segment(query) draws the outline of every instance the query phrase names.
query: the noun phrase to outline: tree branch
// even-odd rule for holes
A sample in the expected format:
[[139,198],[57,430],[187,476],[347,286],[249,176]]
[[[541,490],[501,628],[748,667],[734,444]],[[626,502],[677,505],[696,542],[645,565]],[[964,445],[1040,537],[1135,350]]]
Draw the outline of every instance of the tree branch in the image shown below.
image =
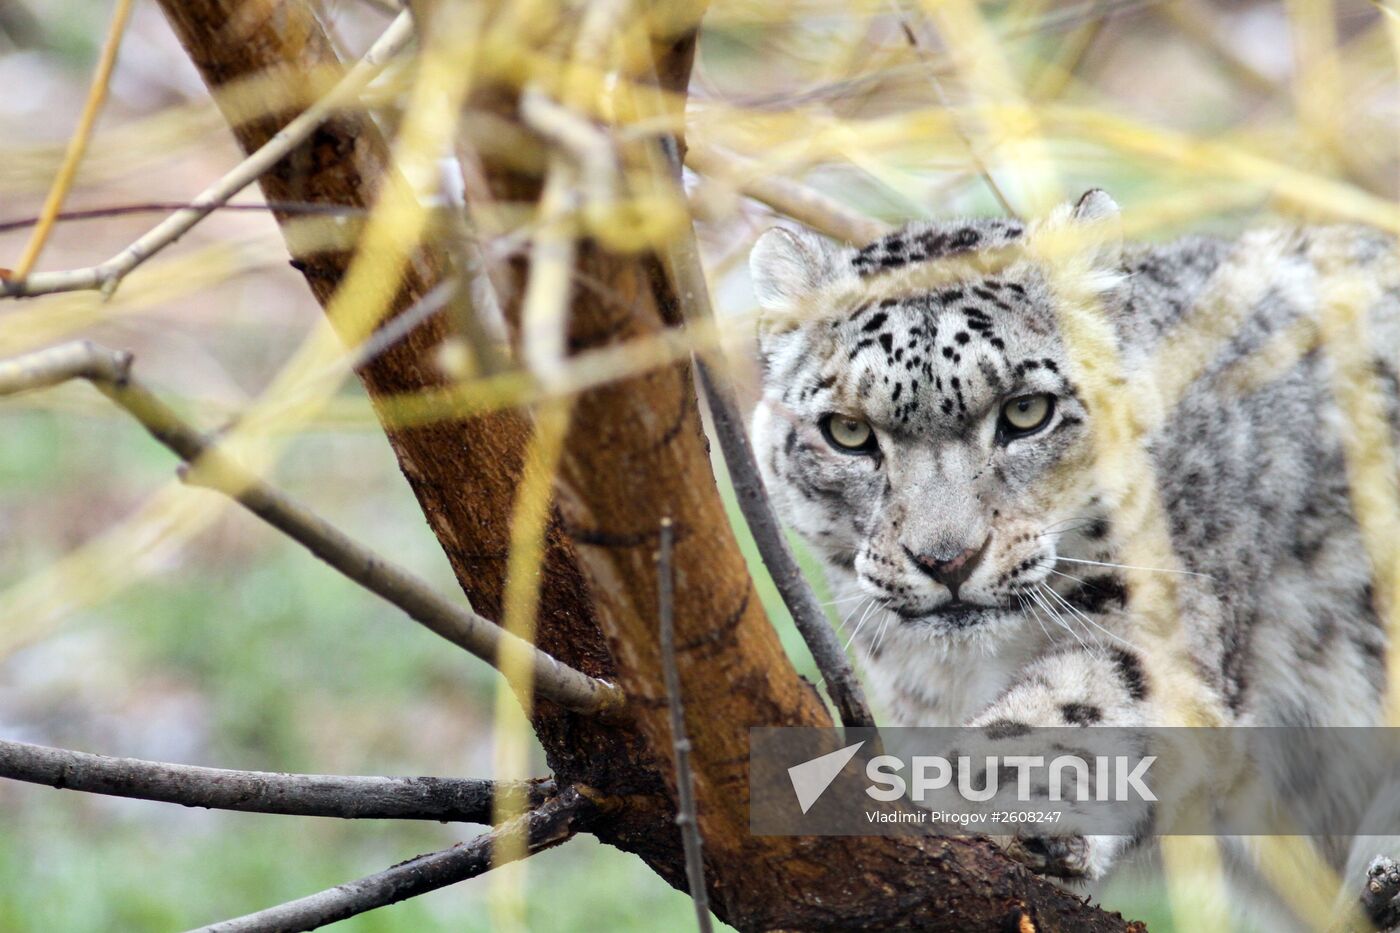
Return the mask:
[[500,792],[524,798],[535,808],[557,792],[553,779],[542,779],[503,786],[488,780],[446,778],[313,775],[219,769],[105,756],[0,739],[0,777],[68,790],[178,804],[185,806],[259,813],[361,819],[400,819],[490,823],[494,798]]
[[0,279],[0,297],[29,297],[44,294],[97,288],[110,295],[125,276],[149,258],[177,240],[208,215],[261,176],[308,139],[321,124],[357,96],[394,56],[407,46],[413,35],[411,15],[402,11],[356,65],[330,91],[286,125],[272,139],[192,200],[192,206],[179,210],[111,258],[95,266],[67,271],[37,274],[24,278]]
[[[210,209],[222,212],[253,212],[258,213],[275,212],[292,215],[341,216],[362,216],[369,213],[363,208],[353,206],[290,201],[284,202],[243,203],[224,203]],[[60,211],[53,219],[59,222],[93,220],[147,213],[165,213],[194,209],[200,206],[192,202],[153,202],[117,205],[106,207]],[[35,226],[43,218],[35,215],[0,222],[0,234]]]
[[157,440],[192,467],[183,474],[185,480],[224,493],[302,545],[350,579],[397,606],[428,629],[497,667],[503,643],[512,642],[530,657],[536,692],[564,707],[583,712],[599,712],[622,705],[623,696],[617,687],[571,668],[437,592],[411,572],[374,553],[235,463],[130,375],[132,357],[83,340],[0,362],[0,395],[49,386],[74,379],[84,379],[133,416]]
[[658,610],[660,630],[660,649],[672,731],[673,758],[676,770],[678,805],[675,821],[681,831],[685,858],[687,880],[701,933],[709,933],[712,929],[702,853],[702,840],[698,826],[693,773],[690,766],[691,746],[686,734],[682,689],[675,654],[674,617],[674,578],[673,557],[674,529],[668,517],[662,521],[657,559],[658,567]]
[[690,143],[685,158],[686,164],[696,172],[714,179],[731,180],[741,193],[806,226],[841,241],[861,245],[877,239],[889,231],[889,226],[875,219],[858,214],[825,194],[793,180],[768,173],[761,167],[743,158],[700,143]]
[[579,831],[588,803],[575,791],[569,790],[532,811],[483,836],[443,851],[416,857],[384,871],[315,894],[242,917],[202,927],[190,933],[290,933],[309,930],[417,896],[483,874],[492,867],[502,840],[520,840],[525,844],[501,847],[502,851],[530,855],[566,841]]

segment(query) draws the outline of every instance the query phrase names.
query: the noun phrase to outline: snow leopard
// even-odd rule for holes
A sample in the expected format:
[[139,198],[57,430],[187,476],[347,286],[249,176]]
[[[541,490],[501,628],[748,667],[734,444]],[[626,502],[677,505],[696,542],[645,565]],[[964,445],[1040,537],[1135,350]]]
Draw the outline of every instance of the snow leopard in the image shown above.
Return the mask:
[[[991,217],[912,223],[864,246],[840,245],[806,229],[774,228],[751,252],[763,389],[750,426],[760,470],[779,514],[819,558],[878,707],[891,725],[1141,726],[1182,722],[1174,705],[1192,704],[1200,722],[1228,725],[1372,725],[1380,722],[1386,681],[1387,636],[1357,491],[1394,498],[1394,450],[1400,410],[1400,266],[1393,237],[1362,226],[1267,227],[1230,238],[1191,236],[1165,243],[1124,242],[1118,205],[1097,189],[1033,222]],[[1099,880],[1141,840],[1116,836],[1009,840],[1011,855],[1059,879]],[[1383,858],[1347,866],[1377,927],[1400,919],[1400,868]],[[1180,669],[1155,664],[1164,642],[1143,619],[1133,588],[1170,578]],[[1149,482],[1126,487],[1104,471],[1103,450],[1125,435],[1107,423],[1105,401],[1138,429],[1129,433]],[[1170,566],[1135,566],[1128,558],[1154,514],[1168,541]],[[1357,447],[1358,407],[1373,414],[1372,448]],[[1357,450],[1381,469],[1357,472]]]

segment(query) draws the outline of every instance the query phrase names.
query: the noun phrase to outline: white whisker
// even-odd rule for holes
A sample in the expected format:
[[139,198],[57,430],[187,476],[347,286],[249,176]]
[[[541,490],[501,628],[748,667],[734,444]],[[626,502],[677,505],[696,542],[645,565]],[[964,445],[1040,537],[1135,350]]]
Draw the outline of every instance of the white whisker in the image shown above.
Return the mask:
[[1092,618],[1051,588],[1041,583],[1044,590],[1058,602],[1085,622],[1109,637],[1136,651],[1143,651],[1138,646],[1114,633]]
[[877,603],[876,599],[872,598],[855,629],[844,646],[844,650],[848,650],[870,616]]
[[[1093,633],[1086,625],[1084,629],[1084,637],[1078,637],[1078,626],[1074,626],[1074,616],[1063,614],[1043,592],[1040,596],[1044,602],[1045,607],[1064,620],[1064,625],[1071,633],[1075,633],[1075,639],[1084,650],[1089,650],[1089,642],[1094,642]],[[1042,584],[1037,584],[1033,589],[1038,592],[1050,589]]]
[[1046,611],[1050,618],[1072,635],[1084,649],[1088,651],[1088,645],[1074,628],[1057,612],[1049,604],[1039,593],[1037,589],[1027,591],[1033,600]]
[[1068,579],[1087,587],[1092,587],[1095,585],[1089,583],[1082,578],[1072,575],[1047,567],[1048,572]]
[[1055,640],[1037,614],[1030,614],[1025,597],[1019,593],[1013,593],[1017,600],[1022,612],[1030,616],[1037,624],[1041,629],[1046,638],[1047,642],[1053,645]]
[[835,599],[820,603],[823,607],[836,605],[869,597],[863,593],[859,593],[851,596]]
[[1088,560],[1058,556],[1057,560],[1073,563],[1147,572],[1169,573],[1201,577],[1214,580],[1212,576],[1208,574],[1184,570],[1145,567],[1139,566]]
[[1044,527],[1043,531],[1047,531],[1052,529],[1059,525],[1067,524],[1072,522],[1079,521],[1091,522],[1095,520],[1093,516],[1072,516],[1050,524]]
[[871,649],[872,655],[878,652],[880,643],[895,614],[886,610],[882,607],[885,617],[878,631]]
[[1048,532],[1043,532],[1034,536],[1036,539],[1053,537],[1058,539],[1064,535],[1072,533],[1092,523],[1086,523],[1086,525],[1076,526],[1072,528],[1059,529]]
[[[858,602],[842,619],[839,624],[840,629],[844,631],[850,618],[861,608],[861,603]],[[866,599],[875,599],[865,594],[858,594],[859,597]]]

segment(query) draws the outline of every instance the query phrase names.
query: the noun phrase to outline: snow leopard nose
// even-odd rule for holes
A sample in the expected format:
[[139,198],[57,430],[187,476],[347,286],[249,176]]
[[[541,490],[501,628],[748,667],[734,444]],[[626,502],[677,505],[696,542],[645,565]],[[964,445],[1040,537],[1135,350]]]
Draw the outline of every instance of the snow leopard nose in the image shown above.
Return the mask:
[[990,540],[990,533],[978,547],[966,549],[950,559],[942,559],[932,554],[916,554],[906,547],[904,549],[906,553],[919,569],[939,583],[949,588],[953,599],[957,601],[959,587],[970,577],[985,556]]

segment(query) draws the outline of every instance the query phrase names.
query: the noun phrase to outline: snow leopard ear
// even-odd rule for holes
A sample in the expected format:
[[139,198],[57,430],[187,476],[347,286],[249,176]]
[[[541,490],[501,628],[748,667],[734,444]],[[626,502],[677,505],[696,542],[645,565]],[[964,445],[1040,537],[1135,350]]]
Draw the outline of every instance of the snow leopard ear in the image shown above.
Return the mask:
[[1096,228],[1091,254],[1093,266],[1100,268],[1116,268],[1120,265],[1123,237],[1120,209],[1116,202],[1102,189],[1091,189],[1083,194],[1075,205],[1071,215],[1074,223],[1092,225]]
[[794,312],[802,302],[834,276],[836,247],[815,233],[804,229],[773,228],[762,235],[751,251],[749,265],[754,291],[760,307],[766,312]]
[[1032,228],[1030,238],[1031,250],[1056,271],[1062,287],[1072,287],[1075,291],[1103,294],[1115,289],[1125,280],[1122,265],[1122,226],[1118,207],[1106,193],[1097,188],[1084,193],[1072,207],[1068,202],[1058,206]]
[[1118,222],[1120,218],[1120,208],[1104,190],[1095,188],[1085,192],[1076,203],[1073,212],[1073,216],[1076,220],[1092,222],[1109,221]]

